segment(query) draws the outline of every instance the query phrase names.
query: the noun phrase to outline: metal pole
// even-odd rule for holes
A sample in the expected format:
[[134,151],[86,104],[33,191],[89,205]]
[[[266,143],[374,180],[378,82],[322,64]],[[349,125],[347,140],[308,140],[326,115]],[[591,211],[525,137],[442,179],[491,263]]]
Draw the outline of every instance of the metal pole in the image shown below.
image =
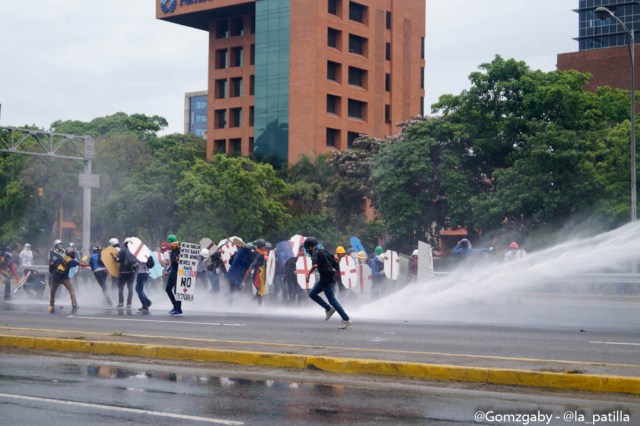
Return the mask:
[[[83,215],[82,238],[82,252],[85,254],[91,254],[90,247],[91,211],[91,188],[86,185],[83,189]],[[92,173],[92,159],[88,159],[84,161],[84,171],[87,175]]]
[[635,45],[633,32],[627,29],[627,31],[629,38],[629,44],[631,67],[631,139],[630,143],[631,153],[631,220],[632,222],[637,220],[637,200],[636,179],[637,175],[636,166],[636,137],[635,114]]

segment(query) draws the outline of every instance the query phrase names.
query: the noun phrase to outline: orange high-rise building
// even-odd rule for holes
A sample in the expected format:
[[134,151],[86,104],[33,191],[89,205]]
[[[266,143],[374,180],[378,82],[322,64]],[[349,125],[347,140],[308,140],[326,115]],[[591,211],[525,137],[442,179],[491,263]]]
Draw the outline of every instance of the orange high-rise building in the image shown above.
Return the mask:
[[207,119],[207,159],[215,152],[253,154],[259,159],[278,164],[295,164],[303,155],[311,158],[334,149],[347,149],[361,133],[380,138],[398,133],[397,123],[423,113],[424,83],[425,0],[157,0],[156,18],[209,32],[208,112]]

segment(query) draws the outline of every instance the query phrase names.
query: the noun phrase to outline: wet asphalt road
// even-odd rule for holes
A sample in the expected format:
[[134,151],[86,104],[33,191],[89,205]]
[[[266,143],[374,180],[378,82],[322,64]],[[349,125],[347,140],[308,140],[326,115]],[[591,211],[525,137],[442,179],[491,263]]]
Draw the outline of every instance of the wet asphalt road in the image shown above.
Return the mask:
[[[144,364],[139,361],[96,357],[81,359],[72,355],[32,355],[9,350],[0,354],[0,408],[3,424],[26,425],[145,425],[246,424],[267,425],[376,424],[395,425],[414,424],[445,425],[514,424],[541,424],[564,425],[593,423],[593,416],[610,416],[606,424],[627,425],[640,423],[640,403],[634,398],[611,395],[567,394],[547,392],[502,390],[495,391],[433,386],[420,382],[385,380],[356,377],[346,379],[335,376],[311,372],[302,373],[226,366],[222,368],[165,363]],[[566,413],[584,421],[565,421]],[[475,421],[480,411],[490,417]]]

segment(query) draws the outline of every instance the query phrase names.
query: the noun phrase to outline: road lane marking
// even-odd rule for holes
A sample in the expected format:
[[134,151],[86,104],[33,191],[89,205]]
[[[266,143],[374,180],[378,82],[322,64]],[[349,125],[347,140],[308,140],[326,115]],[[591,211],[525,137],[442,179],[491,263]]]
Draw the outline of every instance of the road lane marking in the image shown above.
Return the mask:
[[[462,354],[435,352],[394,350],[390,349],[358,348],[315,345],[268,342],[262,342],[227,340],[196,338],[173,336],[161,336],[134,334],[123,333],[120,337],[147,338],[155,339],[160,338],[170,340],[206,343],[235,344],[249,346],[266,346],[292,348],[307,349],[320,349],[324,350],[389,354],[437,356],[456,358],[483,359],[501,361],[511,361],[533,363],[550,363],[591,366],[605,366],[629,368],[640,368],[640,364],[609,363],[601,361],[584,361],[562,360],[529,358],[485,355],[471,354]],[[90,335],[107,336],[113,336],[112,332],[95,332],[72,330],[42,329],[30,328],[4,327],[0,327],[0,330],[34,331],[50,333],[74,333]]]
[[221,419],[194,416],[172,413],[122,407],[108,405],[88,403],[66,400],[61,400],[55,399],[12,394],[0,393],[0,397],[5,398],[57,404],[104,410],[109,410],[136,414],[140,414],[172,418],[182,420],[187,420],[226,425],[243,425],[244,422]]
[[246,324],[236,323],[213,323],[205,322],[185,321],[181,320],[177,321],[167,320],[136,319],[132,318],[124,318],[102,317],[92,317],[74,316],[74,318],[90,320],[115,321],[145,322],[158,323],[174,323],[187,324],[204,325],[221,326],[225,326],[246,327]]
[[616,342],[596,341],[589,341],[589,343],[596,344],[618,345],[635,346],[640,346],[640,343],[624,342]]

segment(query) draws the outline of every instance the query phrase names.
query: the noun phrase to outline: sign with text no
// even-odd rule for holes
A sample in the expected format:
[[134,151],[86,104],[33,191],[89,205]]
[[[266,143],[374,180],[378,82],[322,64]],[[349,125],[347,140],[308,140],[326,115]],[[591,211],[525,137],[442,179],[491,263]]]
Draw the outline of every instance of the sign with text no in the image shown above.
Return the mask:
[[200,250],[200,244],[182,242],[180,249],[180,255],[177,276],[176,299],[183,301],[193,301],[194,299],[197,266]]

